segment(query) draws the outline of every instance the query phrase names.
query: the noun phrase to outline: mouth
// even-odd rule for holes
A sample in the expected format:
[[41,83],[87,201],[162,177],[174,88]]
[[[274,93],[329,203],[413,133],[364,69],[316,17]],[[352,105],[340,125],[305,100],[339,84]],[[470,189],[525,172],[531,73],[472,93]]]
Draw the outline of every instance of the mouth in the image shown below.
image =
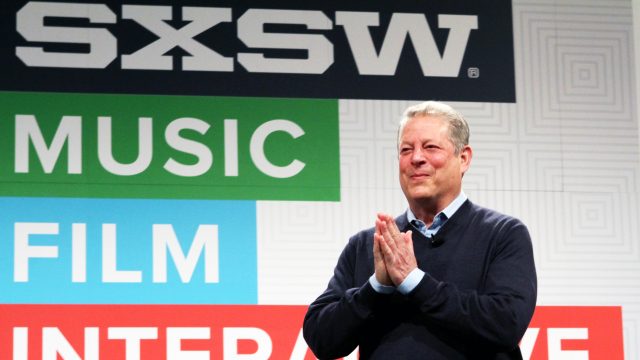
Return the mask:
[[419,173],[417,174],[413,174],[409,176],[411,179],[418,180],[424,179],[429,177],[431,175],[427,174]]

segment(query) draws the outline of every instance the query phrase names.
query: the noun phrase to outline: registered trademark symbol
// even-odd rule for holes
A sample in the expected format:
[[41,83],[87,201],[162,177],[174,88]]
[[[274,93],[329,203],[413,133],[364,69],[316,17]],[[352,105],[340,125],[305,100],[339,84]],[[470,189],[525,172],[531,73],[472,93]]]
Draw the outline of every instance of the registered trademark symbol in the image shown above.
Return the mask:
[[480,72],[479,68],[475,67],[470,67],[469,69],[468,67],[467,73],[469,78],[479,78],[480,74]]

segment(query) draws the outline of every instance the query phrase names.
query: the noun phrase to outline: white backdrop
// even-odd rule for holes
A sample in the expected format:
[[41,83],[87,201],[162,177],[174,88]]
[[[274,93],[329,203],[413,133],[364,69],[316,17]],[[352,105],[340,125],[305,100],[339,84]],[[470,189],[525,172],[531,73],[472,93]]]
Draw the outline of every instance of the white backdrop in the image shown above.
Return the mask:
[[[470,172],[465,176],[464,189],[472,201],[519,217],[528,225],[533,239],[539,282],[538,305],[615,305],[623,308],[625,358],[636,359],[640,354],[640,241],[639,144],[636,69],[632,7],[639,8],[638,2],[626,0],[591,1],[513,0],[513,10],[517,100],[515,104],[451,103],[467,117],[471,127],[471,144],[475,152]],[[395,147],[396,125],[402,110],[413,102],[391,101],[340,100],[341,202],[258,202],[258,283],[260,304],[308,304],[325,288],[338,256],[349,236],[362,228],[372,226],[375,213],[381,211],[397,214],[405,209],[406,204],[398,185]]]

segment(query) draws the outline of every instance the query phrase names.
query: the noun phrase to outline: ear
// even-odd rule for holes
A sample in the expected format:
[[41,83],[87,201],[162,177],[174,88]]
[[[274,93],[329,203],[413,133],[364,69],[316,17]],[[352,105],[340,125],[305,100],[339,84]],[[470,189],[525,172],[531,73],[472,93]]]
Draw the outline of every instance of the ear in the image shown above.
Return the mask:
[[469,145],[465,145],[465,147],[461,150],[459,155],[460,163],[461,174],[464,174],[469,169],[471,162],[473,153],[472,149]]

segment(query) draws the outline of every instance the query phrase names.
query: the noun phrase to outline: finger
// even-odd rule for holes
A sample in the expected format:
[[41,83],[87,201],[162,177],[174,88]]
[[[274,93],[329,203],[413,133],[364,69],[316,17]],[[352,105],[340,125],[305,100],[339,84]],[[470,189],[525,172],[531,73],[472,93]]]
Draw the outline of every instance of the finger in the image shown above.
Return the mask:
[[379,236],[378,239],[379,246],[381,251],[381,253],[384,257],[386,263],[388,260],[393,259],[393,255],[394,253],[389,244],[387,240],[384,236]]
[[381,237],[378,233],[374,233],[373,250],[374,257],[377,261],[381,256],[380,241],[380,237]]
[[382,227],[383,221],[381,221],[378,217],[375,221],[375,232],[379,234],[383,233],[382,232]]
[[[407,242],[404,236],[406,234],[399,231],[395,219],[389,216],[386,220],[385,225],[388,232],[393,240],[393,245],[392,249],[397,253],[404,253],[408,251],[407,246]],[[413,252],[412,247],[410,252]]]
[[374,269],[376,278],[378,282],[384,285],[391,285],[393,284],[388,274],[385,261],[384,256],[380,247],[382,236],[378,234],[374,234]]
[[386,230],[386,225],[384,221],[379,219],[376,219],[376,232],[382,236],[386,235],[384,234]]
[[413,245],[412,234],[412,230],[408,230],[407,232],[403,233],[402,232],[402,237],[403,237],[407,247],[409,249],[413,252]]
[[381,233],[381,231],[380,226],[381,222],[379,218],[376,218],[375,223],[375,232],[379,234]]
[[381,213],[377,213],[377,218],[382,221],[386,221],[385,220],[387,216],[387,214]]
[[393,221],[394,219],[391,215],[383,213],[379,213],[378,215],[378,219],[381,221],[387,223],[385,222]]
[[400,239],[401,237],[401,233],[395,221],[396,220],[392,218],[388,218],[385,222],[389,231],[394,238],[395,239]]
[[390,215],[381,213],[378,214],[378,219],[384,223],[385,223],[387,228],[389,231],[389,233],[395,242],[399,242],[401,239],[401,233],[395,221],[395,218]]
[[387,226],[385,222],[380,222],[381,234],[385,242],[391,251],[395,251],[397,247],[396,240],[392,235]]
[[386,230],[384,222],[378,219],[376,221],[376,233],[381,237],[382,237],[389,236],[385,234]]

